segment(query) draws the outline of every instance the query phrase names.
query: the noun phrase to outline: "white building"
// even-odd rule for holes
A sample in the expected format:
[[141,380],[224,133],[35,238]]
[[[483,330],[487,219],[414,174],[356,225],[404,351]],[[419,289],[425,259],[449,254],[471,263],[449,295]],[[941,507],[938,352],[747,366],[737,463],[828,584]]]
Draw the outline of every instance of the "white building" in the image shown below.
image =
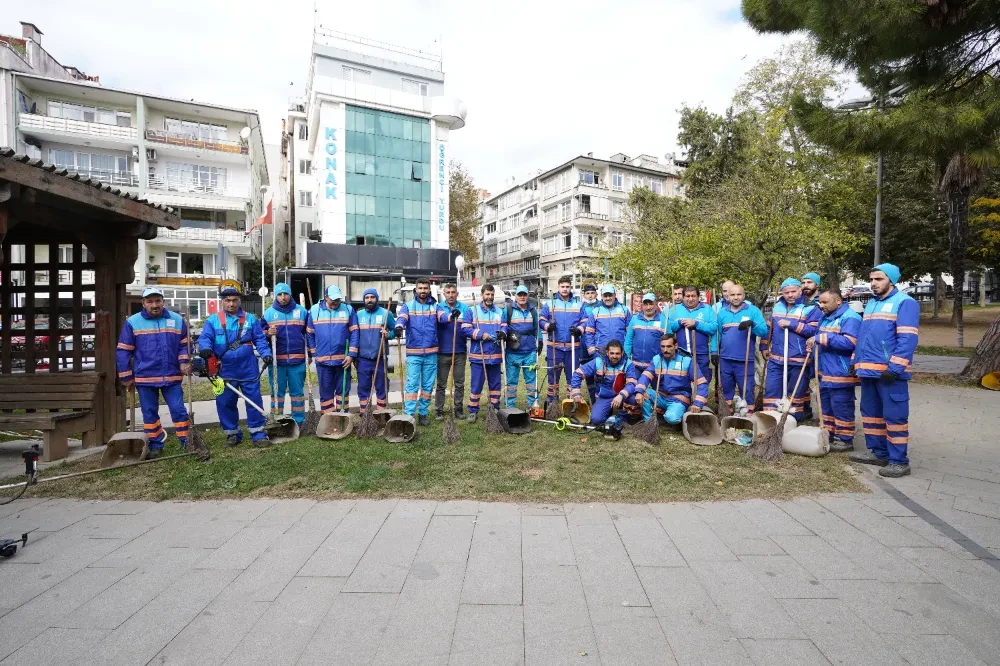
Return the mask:
[[[306,96],[291,102],[287,124],[288,210],[290,239],[296,248],[296,266],[352,266],[360,255],[370,268],[396,268],[394,249],[416,249],[429,270],[449,270],[448,201],[449,135],[465,125],[466,107],[459,99],[445,96],[442,60],[437,55],[318,28],[314,37]],[[376,246],[361,253],[357,246]]]
[[0,80],[4,92],[0,98],[0,144],[13,146],[17,151],[156,202],[179,209],[183,224],[179,230],[161,230],[155,239],[140,242],[135,281],[128,289],[137,296],[146,285],[160,285],[172,310],[187,310],[193,319],[204,318],[224,279],[243,281],[243,261],[252,261],[259,234],[249,237],[244,233],[263,211],[263,186],[269,182],[257,111],[175,99],[101,86],[96,77],[86,77],[73,68],[62,68],[40,45],[41,32],[32,24],[24,24],[24,38],[0,38]]
[[680,178],[683,168],[673,163],[665,164],[646,154],[635,158],[619,153],[606,160],[587,155],[576,157],[552,169],[537,174],[519,183],[509,182],[501,193],[486,200],[481,206],[480,258],[467,273],[466,278],[491,282],[508,292],[521,283],[540,295],[555,292],[559,276],[572,275],[575,289],[581,288],[584,280],[600,278],[604,270],[599,261],[602,251],[621,243],[624,238],[623,218],[630,191],[642,186],[664,196],[683,196]]

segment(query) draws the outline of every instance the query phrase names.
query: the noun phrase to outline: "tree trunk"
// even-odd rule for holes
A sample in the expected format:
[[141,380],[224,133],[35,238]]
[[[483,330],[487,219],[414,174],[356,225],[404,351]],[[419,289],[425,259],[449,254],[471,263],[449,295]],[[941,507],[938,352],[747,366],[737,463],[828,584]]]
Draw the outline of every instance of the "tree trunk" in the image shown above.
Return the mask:
[[987,273],[985,268],[980,272],[979,287],[979,306],[986,308],[986,287]]
[[933,278],[934,284],[934,303],[933,318],[938,319],[940,309],[943,305],[946,294],[946,286],[940,273],[936,273]]
[[990,325],[964,369],[960,374],[962,378],[977,382],[985,375],[991,372],[1000,372],[1000,315]]
[[948,194],[949,214],[949,252],[950,266],[954,285],[953,289],[954,297],[953,320],[956,326],[957,342],[958,347],[964,347],[964,322],[963,313],[966,248],[967,244],[969,188],[958,183],[954,183],[949,186]]

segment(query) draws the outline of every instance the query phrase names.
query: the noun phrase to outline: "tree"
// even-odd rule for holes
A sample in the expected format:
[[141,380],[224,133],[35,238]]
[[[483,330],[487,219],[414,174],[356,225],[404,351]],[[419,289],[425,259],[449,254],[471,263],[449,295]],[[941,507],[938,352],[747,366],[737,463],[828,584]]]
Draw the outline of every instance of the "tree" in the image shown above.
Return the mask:
[[460,252],[468,263],[478,259],[478,246],[474,232],[475,228],[480,224],[479,193],[471,177],[462,165],[456,161],[451,161],[449,168],[449,248]]
[[815,38],[819,52],[857,73],[860,81],[883,98],[891,97],[890,109],[875,108],[846,115],[800,95],[794,103],[796,118],[810,137],[833,148],[867,154],[891,152],[931,159],[938,169],[938,188],[947,195],[949,220],[949,262],[955,282],[955,320],[959,347],[964,344],[963,291],[967,253],[969,197],[983,184],[990,169],[1000,162],[997,139],[1000,134],[1000,89],[995,80],[1000,61],[1000,0],[955,0],[951,2],[900,0],[846,3],[839,0],[743,0],[743,13],[757,31],[787,33],[805,29]]
[[756,125],[755,115],[751,113],[734,113],[733,107],[728,108],[724,116],[713,113],[701,106],[693,108],[683,105],[680,114],[678,143],[683,149],[688,166],[682,176],[687,196],[696,198],[701,196],[713,186],[737,174],[749,161],[748,151]]

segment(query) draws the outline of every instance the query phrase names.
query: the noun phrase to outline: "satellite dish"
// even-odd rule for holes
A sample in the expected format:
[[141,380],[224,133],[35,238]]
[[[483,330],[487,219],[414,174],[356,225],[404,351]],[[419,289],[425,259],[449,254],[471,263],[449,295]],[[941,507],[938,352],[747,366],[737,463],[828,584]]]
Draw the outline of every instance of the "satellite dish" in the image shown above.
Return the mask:
[[269,292],[268,288],[265,286],[261,286],[261,288],[257,292],[260,297],[263,298],[267,296]]
[[244,141],[248,141],[250,137],[252,131],[250,127],[244,127],[240,132],[239,137]]

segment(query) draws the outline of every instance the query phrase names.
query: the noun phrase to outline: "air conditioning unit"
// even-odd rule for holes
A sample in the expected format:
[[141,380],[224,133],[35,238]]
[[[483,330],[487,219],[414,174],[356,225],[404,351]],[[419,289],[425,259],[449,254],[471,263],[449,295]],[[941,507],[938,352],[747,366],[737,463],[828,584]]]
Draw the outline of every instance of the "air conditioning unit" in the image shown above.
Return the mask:
[[157,161],[157,153],[155,149],[146,149],[146,156],[148,161]]
[[136,159],[138,159],[139,156],[138,147],[132,147],[132,157]]

